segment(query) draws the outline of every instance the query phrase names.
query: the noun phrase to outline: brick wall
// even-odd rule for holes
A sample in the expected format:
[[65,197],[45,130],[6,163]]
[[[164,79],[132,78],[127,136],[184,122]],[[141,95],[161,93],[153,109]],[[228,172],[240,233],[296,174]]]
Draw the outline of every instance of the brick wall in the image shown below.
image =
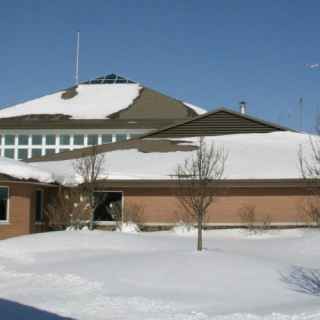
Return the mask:
[[35,232],[45,231],[44,226],[35,224],[35,190],[42,188],[36,185],[31,184],[27,183],[0,183],[0,187],[1,186],[9,187],[9,222],[0,222],[0,239],[3,239],[16,236],[23,235]]
[[[231,189],[220,191],[216,200],[209,208],[207,219],[207,223],[228,224],[241,224],[240,213],[243,207],[250,206],[255,207],[256,216],[258,220],[262,220],[268,215],[273,223],[293,224],[306,222],[302,214],[301,206],[303,202],[309,196],[305,189],[293,188],[275,188],[259,189],[249,188],[247,189]],[[173,223],[187,216],[177,200],[173,189],[124,189],[124,206],[128,207],[133,204],[137,204],[144,208],[140,218],[143,223]]]

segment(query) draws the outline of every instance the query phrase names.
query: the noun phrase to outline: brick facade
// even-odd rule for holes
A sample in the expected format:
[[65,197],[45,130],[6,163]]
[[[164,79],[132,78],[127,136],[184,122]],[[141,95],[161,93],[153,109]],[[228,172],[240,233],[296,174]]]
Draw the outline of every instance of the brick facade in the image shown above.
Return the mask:
[[[257,189],[253,188],[243,188],[239,189],[232,188],[220,191],[215,202],[209,208],[206,223],[221,225],[234,225],[241,224],[240,212],[246,207],[254,207],[257,220],[262,221],[268,216],[273,224],[288,225],[301,224],[305,223],[305,217],[301,208],[305,200],[311,196],[305,188],[261,188]],[[140,213],[139,219],[142,223],[161,224],[174,223],[182,219],[188,219],[175,196],[175,190],[170,188],[152,189],[148,188],[142,189],[124,189],[124,207],[130,207],[133,203],[141,206],[143,213]]]
[[46,188],[40,185],[27,183],[17,182],[0,182],[0,187],[9,187],[8,215],[8,222],[0,222],[0,239],[3,239],[16,236],[28,234],[36,232],[45,231],[46,229],[44,224],[40,224],[35,222],[35,198],[36,190],[42,189],[46,194]]

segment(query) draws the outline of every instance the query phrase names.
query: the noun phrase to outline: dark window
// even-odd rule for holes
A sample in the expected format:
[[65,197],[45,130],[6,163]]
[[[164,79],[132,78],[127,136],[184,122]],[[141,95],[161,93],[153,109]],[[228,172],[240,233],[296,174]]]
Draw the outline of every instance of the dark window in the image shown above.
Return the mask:
[[18,149],[18,159],[20,160],[24,160],[28,158],[28,149]]
[[95,203],[95,207],[94,216],[95,221],[112,221],[121,220],[122,208],[122,192],[94,192]]
[[14,159],[14,149],[5,149],[4,151],[4,155],[7,159],[8,158]]
[[56,136],[54,135],[46,135],[46,145],[55,145],[56,141]]
[[84,145],[84,135],[74,135],[74,145]]
[[68,135],[61,135],[60,138],[60,145],[69,145],[70,143],[70,136]]
[[102,143],[104,144],[111,143],[112,141],[112,135],[110,134],[103,134],[102,137]]
[[97,145],[98,143],[98,135],[92,134],[90,135],[88,135],[88,145]]
[[35,211],[36,209],[35,216],[36,222],[40,222],[43,221],[43,191],[41,190],[37,190],[36,193],[36,198]]
[[32,154],[32,157],[36,157],[41,156],[41,149],[33,149],[31,150]]
[[28,136],[26,135],[19,135],[18,138],[18,145],[28,145]]
[[2,187],[0,187],[0,221],[7,221],[8,219],[7,209],[8,207],[8,188]]
[[42,145],[42,136],[40,135],[32,135],[32,145]]
[[15,143],[15,136],[13,135],[5,135],[5,145],[14,145]]
[[127,140],[127,135],[125,134],[117,134],[116,137],[116,141],[123,141]]

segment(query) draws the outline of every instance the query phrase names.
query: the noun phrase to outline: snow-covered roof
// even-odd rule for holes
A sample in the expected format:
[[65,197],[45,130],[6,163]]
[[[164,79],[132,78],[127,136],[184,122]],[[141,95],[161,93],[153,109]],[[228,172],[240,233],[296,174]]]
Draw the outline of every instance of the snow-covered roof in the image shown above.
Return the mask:
[[[55,116],[59,115],[59,119],[76,119],[80,120],[97,119],[106,119],[111,118],[120,111],[124,111],[135,104],[136,100],[140,101],[138,109],[148,108],[149,114],[154,115],[155,118],[159,117],[158,112],[167,113],[165,118],[187,118],[191,115],[182,112],[181,107],[194,112],[193,116],[205,113],[207,111],[188,103],[184,102],[165,96],[158,92],[144,87],[137,83],[114,74],[96,78],[96,79],[83,82],[75,86],[12,106],[4,108],[0,110],[0,119],[29,116]],[[137,118],[142,115],[138,112]],[[159,118],[164,118],[162,113]],[[147,91],[147,95],[142,93]]]
[[33,180],[44,183],[51,183],[55,182],[54,174],[49,171],[40,168],[36,168],[29,165],[21,161],[0,157],[0,174],[6,175],[17,179],[24,180]]
[[[306,156],[311,153],[310,142],[310,137],[306,134],[285,131],[283,132],[277,132],[257,134],[242,134],[208,137],[205,138],[205,142],[209,144],[214,143],[218,146],[223,146],[224,149],[228,156],[225,166],[224,179],[297,179],[301,178],[301,174],[299,166],[298,157],[299,148],[303,146]],[[144,152],[139,151],[135,148],[127,149],[120,148],[115,150],[105,153],[106,164],[105,171],[101,177],[116,180],[152,180],[171,179],[171,175],[174,174],[177,165],[183,163],[185,159],[191,156],[194,151]],[[62,160],[58,161],[31,163],[31,165],[51,171],[54,167],[54,174],[56,179],[64,184],[80,183],[79,177],[75,176],[73,168],[74,160]],[[198,142],[198,138],[186,138],[180,143],[193,145]]]
[[142,87],[138,84],[134,83],[119,83],[115,84],[80,84],[75,89],[77,94],[71,98],[63,99],[62,95],[66,90],[59,91],[48,95],[6,108],[0,110],[0,118],[16,117],[18,116],[44,114],[61,114],[68,115],[73,119],[105,119],[109,115],[126,108],[131,105],[133,101],[137,98]]
[[183,104],[195,111],[198,115],[204,114],[208,112],[208,111],[204,109],[194,105],[188,102],[183,101]]

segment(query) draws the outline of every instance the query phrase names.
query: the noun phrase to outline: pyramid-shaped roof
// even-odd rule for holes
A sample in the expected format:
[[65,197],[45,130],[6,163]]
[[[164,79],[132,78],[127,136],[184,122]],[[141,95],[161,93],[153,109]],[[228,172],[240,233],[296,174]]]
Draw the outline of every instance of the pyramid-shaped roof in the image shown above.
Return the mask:
[[56,120],[85,120],[126,119],[184,119],[196,116],[204,110],[165,95],[161,93],[143,86],[138,83],[115,74],[110,74],[105,76],[101,76],[95,79],[82,82],[75,86],[9,107],[0,110],[0,123],[2,119],[38,120],[38,118]]

